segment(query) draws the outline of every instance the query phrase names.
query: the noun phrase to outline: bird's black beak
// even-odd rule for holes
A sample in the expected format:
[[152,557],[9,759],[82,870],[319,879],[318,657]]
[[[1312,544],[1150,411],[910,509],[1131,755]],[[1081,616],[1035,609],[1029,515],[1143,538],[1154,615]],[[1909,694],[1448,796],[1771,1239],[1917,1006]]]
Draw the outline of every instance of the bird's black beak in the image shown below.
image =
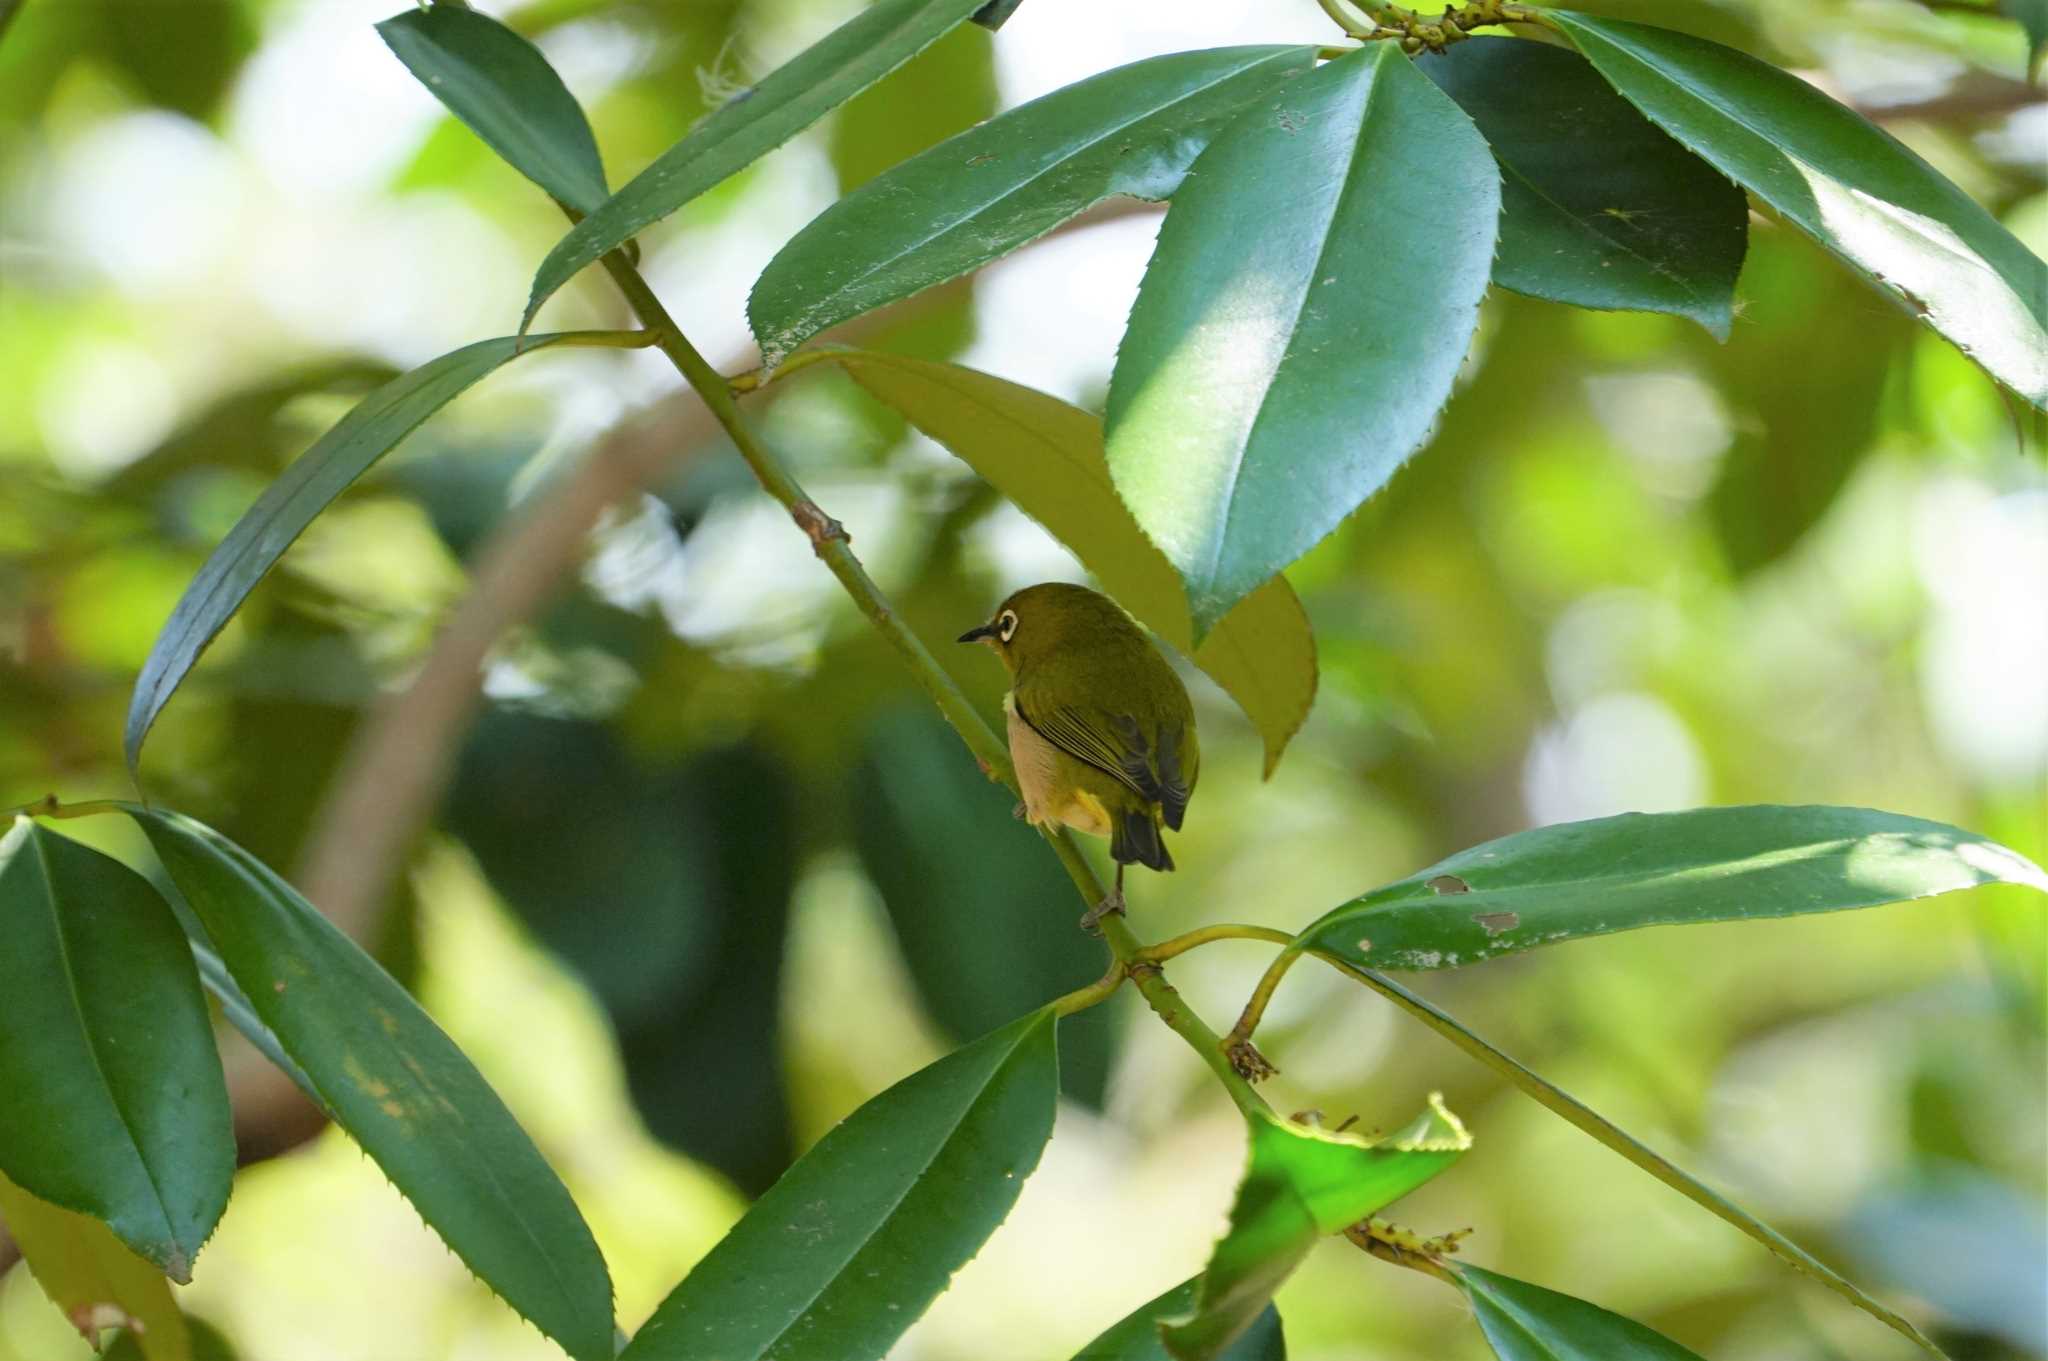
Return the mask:
[[997,635],[997,627],[992,623],[988,623],[970,630],[962,634],[956,641],[960,643],[967,643],[979,641]]

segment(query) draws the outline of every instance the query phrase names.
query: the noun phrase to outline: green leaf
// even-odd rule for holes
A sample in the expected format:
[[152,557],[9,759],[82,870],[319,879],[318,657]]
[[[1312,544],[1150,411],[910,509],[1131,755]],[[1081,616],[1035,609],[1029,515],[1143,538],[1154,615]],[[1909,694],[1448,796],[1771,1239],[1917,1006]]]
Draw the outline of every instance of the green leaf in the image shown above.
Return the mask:
[[1418,67],[1463,108],[1483,133],[1502,169],[1502,214],[1494,283],[1531,296],[1582,307],[1660,312],[1693,319],[1719,339],[1727,339],[1747,237],[1748,204],[1740,188],[1668,136],[1613,90],[1582,56],[1541,42],[1483,37],[1456,45]]
[[6,942],[0,956],[0,1040],[0,1170],[32,1195],[105,1222],[124,1243],[178,1281],[190,1281],[192,1263],[227,1204],[236,1155],[226,1088],[206,1008],[183,936],[168,905],[147,880],[118,861],[20,817],[0,842],[0,922]]
[[919,1071],[868,1102],[800,1159],[667,1298],[621,1357],[628,1361],[878,1361],[1006,1216],[1049,1137],[1058,1098],[1054,1014],[1040,1009]]
[[1272,101],[1232,123],[1198,159],[1172,202],[1118,353],[1107,404],[1108,464],[1118,492],[1186,582],[1198,640],[1246,596],[1319,541],[1388,479],[1425,438],[1463,362],[1491,272],[1499,215],[1499,171],[1476,127],[1391,44],[1380,42],[1284,85]]
[[962,460],[1075,553],[1111,596],[1214,679],[1237,702],[1264,740],[1266,774],[1270,775],[1313,702],[1317,676],[1314,639],[1301,605],[1284,578],[1265,583],[1232,608],[1197,647],[1186,594],[1172,566],[1141,530],[1109,481],[1098,417],[1045,394],[968,368],[867,351],[847,351],[833,356],[860,384]]
[[432,94],[516,170],[569,208],[588,215],[609,196],[599,150],[582,108],[538,48],[517,32],[475,10],[453,4],[409,10],[375,25],[388,46]]
[[1480,844],[1335,909],[1302,932],[1305,947],[1359,966],[1410,969],[1452,968],[1556,942],[1655,925],[1762,919],[1875,906],[2002,881],[2048,890],[2048,878],[2024,856],[1946,824],[1869,809],[1764,805],[1699,809],[1669,814],[1630,814],[1540,828]]
[[258,1016],[312,1083],[320,1103],[375,1161],[456,1254],[504,1300],[579,1361],[608,1361],[612,1354],[611,1286],[603,1259],[566,1189],[475,1068],[402,987],[272,871],[210,829],[180,814],[126,804]]
[[[848,786],[853,839],[864,868],[886,906],[906,965],[933,1020],[956,1039],[978,1035],[1055,996],[1093,982],[1102,973],[1102,947],[1079,931],[1047,931],[1047,906],[1073,891],[1064,872],[1036,832],[1012,817],[1013,795],[961,759],[958,739],[927,706],[907,706],[885,714],[874,724]],[[1100,1109],[1108,1082],[1116,1007],[1099,1005],[1060,1021],[1060,1072],[1063,1090],[1073,1099]],[[962,911],[963,896],[972,897],[972,911]]]
[[[1170,1361],[1159,1331],[1160,1320],[1188,1314],[1193,1311],[1201,1277],[1195,1277],[1158,1296],[1091,1341],[1071,1361]],[[1269,1303],[1252,1324],[1218,1356],[1218,1361],[1286,1361],[1287,1354],[1278,1311]]]
[[147,1361],[192,1361],[191,1336],[163,1273],[127,1249],[99,1219],[67,1210],[33,1196],[0,1174],[0,1217],[42,1290],[95,1347],[103,1328],[133,1326]]
[[1336,967],[1381,994],[1483,1064],[1495,1070],[1537,1102],[1675,1190],[1761,1243],[1781,1260],[1818,1281],[1938,1357],[1945,1355],[1908,1320],[1881,1304],[1784,1236],[1468,1028],[1456,1019],[1386,975],[1332,959]]
[[1501,1361],[1607,1361],[1624,1356],[1634,1361],[1702,1361],[1697,1354],[1645,1326],[1577,1298],[1470,1266],[1457,1266],[1452,1271],[1472,1304],[1476,1321]]
[[1314,62],[1313,47],[1241,47],[1165,55],[1116,68],[1015,108],[917,155],[842,198],[806,226],[771,260],[748,300],[749,319],[770,367],[822,330],[980,268],[1115,194],[1157,201],[1172,195],[1195,158],[1230,119]]
[[1309,1128],[1264,1114],[1250,1119],[1249,1160],[1223,1238],[1216,1244],[1203,1274],[1192,1314],[1158,1324],[1166,1350],[1176,1361],[1217,1361],[1266,1309],[1273,1294],[1320,1238],[1363,1220],[1440,1173],[1470,1146],[1470,1136],[1434,1095],[1429,1109],[1404,1129],[1377,1141]]
[[519,340],[508,337],[479,342],[446,354],[381,386],[366,397],[271,483],[206,560],[167,620],[138,677],[126,721],[124,747],[131,774],[135,774],[147,732],[186,674],[261,578],[314,518],[358,477],[438,409],[517,354],[559,343],[619,343],[621,336],[601,332],[552,334]]
[[1805,231],[2036,406],[2048,406],[2048,268],[1986,211],[1902,143],[1798,78],[1732,49],[1676,32],[1558,10],[1550,17],[1621,93],[1664,129]]
[[551,251],[538,270],[520,328],[523,334],[544,302],[581,269],[776,148],[834,108],[881,79],[976,12],[983,0],[880,0],[719,108],[579,223]]

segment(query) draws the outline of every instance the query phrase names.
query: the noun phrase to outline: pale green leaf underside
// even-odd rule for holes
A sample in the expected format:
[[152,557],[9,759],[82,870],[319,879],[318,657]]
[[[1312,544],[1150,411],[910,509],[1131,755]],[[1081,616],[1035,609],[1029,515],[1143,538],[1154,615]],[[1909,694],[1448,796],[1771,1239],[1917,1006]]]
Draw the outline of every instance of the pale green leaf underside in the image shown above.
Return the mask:
[[965,367],[873,352],[842,352],[835,358],[857,382],[963,461],[1075,553],[1113,598],[1207,673],[1236,701],[1263,737],[1267,775],[1305,719],[1316,689],[1317,665],[1314,639],[1299,601],[1283,578],[1270,581],[1239,602],[1196,648],[1187,600],[1176,572],[1141,531],[1109,482],[1099,417],[1045,394]]

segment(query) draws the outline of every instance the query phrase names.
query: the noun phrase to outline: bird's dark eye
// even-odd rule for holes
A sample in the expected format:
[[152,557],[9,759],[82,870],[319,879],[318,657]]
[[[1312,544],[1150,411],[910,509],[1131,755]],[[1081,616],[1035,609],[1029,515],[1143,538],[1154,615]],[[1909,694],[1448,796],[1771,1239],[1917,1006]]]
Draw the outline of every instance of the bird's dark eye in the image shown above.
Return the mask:
[[1000,614],[998,621],[998,635],[1001,641],[1006,643],[1010,641],[1015,633],[1018,625],[1018,618],[1014,611],[1006,610]]

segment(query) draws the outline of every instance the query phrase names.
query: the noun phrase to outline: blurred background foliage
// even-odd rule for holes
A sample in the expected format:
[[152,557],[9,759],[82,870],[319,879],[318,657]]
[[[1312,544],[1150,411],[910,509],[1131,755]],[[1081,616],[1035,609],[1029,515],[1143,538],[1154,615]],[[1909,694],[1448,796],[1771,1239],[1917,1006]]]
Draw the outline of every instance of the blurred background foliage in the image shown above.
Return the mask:
[[[1497,294],[1435,445],[1290,575],[1314,619],[1323,672],[1316,710],[1271,783],[1238,712],[1193,672],[1207,761],[1173,878],[1138,876],[1132,919],[1149,938],[1218,918],[1290,926],[1455,848],[1537,822],[1727,801],[1858,803],[1948,820],[2048,857],[2048,487],[2039,436],[1971,366],[1793,234],[1757,221],[1728,346],[1672,318],[1578,313]],[[437,828],[365,935],[496,1083],[586,1208],[634,1324],[789,1159],[865,1098],[945,1049],[1099,972],[1060,872],[717,442],[678,451],[670,482],[608,520],[577,580],[498,649]],[[191,571],[261,486],[369,385],[460,343],[508,330],[560,218],[413,84],[369,28],[400,0],[28,0],[0,41],[0,803],[123,794],[119,726],[132,676]],[[1923,1312],[1959,1361],[2048,1355],[2043,922],[2015,889],[1861,915],[1622,935],[1420,980],[1443,1005],[1853,1274]],[[238,617],[157,729],[148,788],[290,870],[366,705],[413,673],[491,533],[623,422],[675,420],[659,357],[586,351],[524,361],[436,420],[314,527]],[[1629,1313],[1720,1361],[1883,1361],[1906,1346],[1356,990],[1301,969],[1268,1021],[1276,1103],[1390,1124],[1440,1086],[1478,1135],[1475,1152],[1398,1212],[1425,1232],[1472,1224],[1471,1259]],[[1015,1216],[898,1351],[905,1361],[1053,1361],[1203,1260],[1242,1156],[1234,1117],[1190,1055],[1122,1000],[1064,1025],[1069,1104]],[[744,291],[775,248],[839,192],[989,113],[1122,61],[1187,46],[1324,38],[1310,0],[1128,5],[1029,0],[999,36],[963,29],[812,132],[643,238],[648,275],[715,362],[745,366]],[[247,1169],[184,1302],[247,1358],[386,1361],[556,1355],[476,1286],[348,1143],[290,1102],[248,1100],[237,1115]],[[2038,251],[2048,240],[2048,127],[2017,27],[1992,13],[1899,0],[1618,0],[1585,6],[1697,31],[1795,68],[1878,119],[1983,200]],[[1061,548],[842,378],[816,370],[755,400],[766,428],[934,648],[1020,583],[1077,573]],[[588,107],[615,184],[854,6],[850,0],[486,0],[541,45]],[[1096,403],[1159,215],[1115,204],[989,272],[884,314],[862,342],[966,363]],[[1295,1358],[1454,1361],[1484,1352],[1453,1293],[1332,1244],[1280,1296]],[[24,1270],[0,1279],[0,1359],[37,1361],[83,1354]],[[1188,999],[1221,1024],[1249,990],[1261,953],[1226,944],[1174,966]],[[616,300],[588,282],[554,302],[542,324],[623,325]],[[1002,678],[978,649],[940,653],[992,714]],[[239,1093],[261,1061],[230,1051]]]

